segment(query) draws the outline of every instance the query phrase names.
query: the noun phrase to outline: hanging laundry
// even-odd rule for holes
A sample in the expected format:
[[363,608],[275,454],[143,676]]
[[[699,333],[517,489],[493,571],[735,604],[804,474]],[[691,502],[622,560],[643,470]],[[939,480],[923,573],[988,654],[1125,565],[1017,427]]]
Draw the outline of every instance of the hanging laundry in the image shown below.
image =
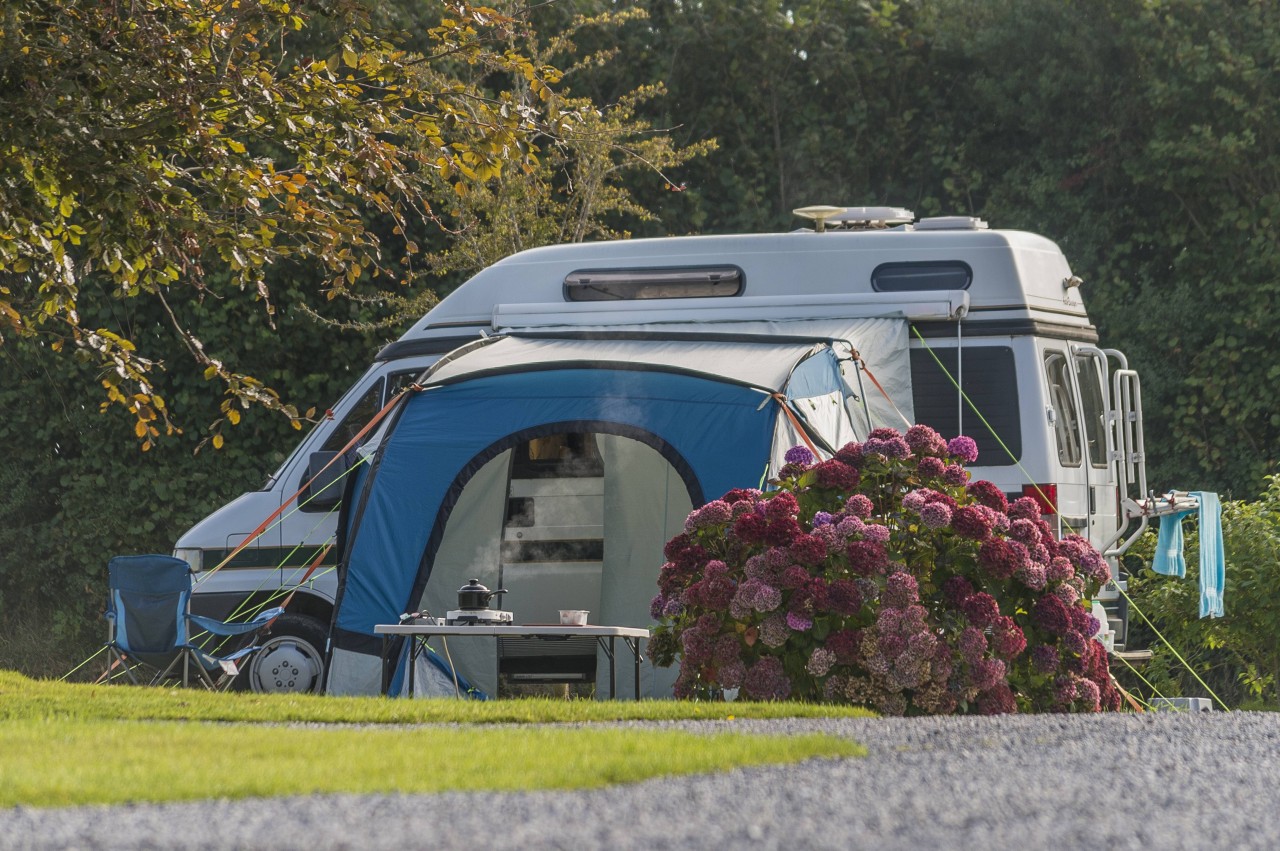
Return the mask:
[[1225,576],[1225,566],[1221,520],[1221,504],[1217,494],[1210,492],[1192,492],[1198,503],[1197,508],[1162,516],[1158,532],[1156,550],[1152,565],[1154,571],[1166,576],[1185,577],[1184,537],[1181,520],[1193,513],[1198,514],[1200,558],[1199,563],[1200,617],[1222,617],[1224,613],[1223,603]]
[[1223,601],[1225,580],[1225,561],[1221,517],[1222,510],[1218,494],[1210,492],[1194,492],[1190,494],[1199,500],[1200,586],[1200,617],[1222,617],[1224,613]]
[[1160,520],[1156,549],[1152,565],[1154,571],[1163,575],[1181,578],[1185,577],[1184,539],[1182,520],[1194,512],[1194,508],[1188,510],[1162,516]]

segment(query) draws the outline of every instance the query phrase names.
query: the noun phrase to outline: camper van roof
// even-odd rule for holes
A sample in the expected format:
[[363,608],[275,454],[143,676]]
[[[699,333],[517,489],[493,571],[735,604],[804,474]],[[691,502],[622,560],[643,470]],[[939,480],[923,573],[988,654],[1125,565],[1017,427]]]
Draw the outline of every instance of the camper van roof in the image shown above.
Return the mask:
[[[931,268],[957,271],[945,289],[967,291],[969,319],[1030,319],[1090,327],[1078,287],[1063,285],[1073,274],[1056,243],[1027,232],[963,228],[917,230],[908,226],[881,230],[669,237],[555,245],[518,252],[479,272],[451,293],[401,337],[401,342],[471,335],[492,327],[500,307],[541,305],[543,310],[563,310],[566,315],[593,310],[592,305],[571,299],[570,284],[584,273],[678,273],[683,269],[704,282],[704,289],[689,292],[700,297],[672,298],[668,290],[651,288],[642,295],[611,295],[607,303],[613,317],[634,308],[637,322],[653,320],[642,315],[646,309],[679,307],[690,321],[714,321],[717,312],[757,298],[873,294],[879,308],[863,315],[887,315],[895,302],[919,300],[921,292],[911,292],[913,273],[923,280]],[[714,291],[704,281],[718,281],[725,269],[737,274],[738,283]],[[903,284],[880,286],[885,270],[900,270]]]

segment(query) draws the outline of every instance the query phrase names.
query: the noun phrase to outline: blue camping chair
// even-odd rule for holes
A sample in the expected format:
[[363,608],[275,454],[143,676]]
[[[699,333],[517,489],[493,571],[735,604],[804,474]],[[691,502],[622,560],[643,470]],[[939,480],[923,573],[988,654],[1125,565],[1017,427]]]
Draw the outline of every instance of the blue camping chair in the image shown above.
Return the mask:
[[[238,671],[238,663],[258,649],[252,634],[266,627],[284,611],[279,607],[260,612],[253,620],[242,623],[229,623],[189,614],[193,575],[187,562],[165,555],[114,556],[108,564],[109,600],[104,616],[110,624],[107,646],[112,662],[111,668],[120,667],[133,684],[155,684],[180,677],[183,685],[190,685],[192,678],[213,691],[230,684]],[[226,655],[216,654],[192,642],[192,632],[220,637],[249,636],[248,644]]]

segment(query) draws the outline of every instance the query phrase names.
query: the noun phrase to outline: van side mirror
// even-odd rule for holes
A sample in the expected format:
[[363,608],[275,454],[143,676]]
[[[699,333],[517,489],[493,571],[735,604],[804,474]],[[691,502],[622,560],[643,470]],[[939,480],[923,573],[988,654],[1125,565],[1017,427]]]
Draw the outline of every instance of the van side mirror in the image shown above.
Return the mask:
[[338,505],[342,499],[345,483],[345,475],[350,467],[349,457],[339,457],[338,451],[315,451],[310,455],[304,481],[309,483],[300,496],[303,510],[311,511],[328,510]]

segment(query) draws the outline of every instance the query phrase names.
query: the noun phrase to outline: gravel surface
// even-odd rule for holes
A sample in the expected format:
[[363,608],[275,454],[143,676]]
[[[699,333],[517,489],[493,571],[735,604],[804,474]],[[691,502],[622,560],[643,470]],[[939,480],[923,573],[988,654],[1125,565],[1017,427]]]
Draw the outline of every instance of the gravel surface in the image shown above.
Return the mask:
[[871,750],[866,759],[812,761],[791,766],[744,769],[721,775],[666,779],[588,792],[342,796],[52,810],[0,809],[0,848],[363,849],[367,848],[622,849],[692,849],[742,846],[765,849],[849,848],[1116,849],[1273,848],[1280,846],[1280,713],[1213,713],[1198,714],[703,722],[668,725],[708,731],[729,728],[746,732],[827,732],[856,739]]

